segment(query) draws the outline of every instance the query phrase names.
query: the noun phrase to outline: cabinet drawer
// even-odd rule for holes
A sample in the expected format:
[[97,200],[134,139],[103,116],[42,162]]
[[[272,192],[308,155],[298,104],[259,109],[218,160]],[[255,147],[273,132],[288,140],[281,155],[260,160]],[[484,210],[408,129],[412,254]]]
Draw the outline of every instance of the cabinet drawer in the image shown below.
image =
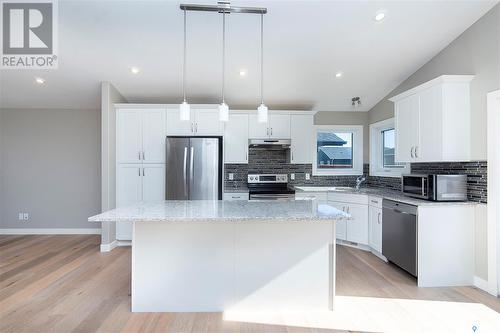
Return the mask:
[[229,201],[244,200],[248,200],[249,198],[249,194],[245,192],[241,192],[243,193],[224,193],[223,196],[223,200]]
[[381,197],[373,196],[369,196],[369,205],[374,207],[381,208],[382,208],[382,199]]
[[331,201],[341,202],[348,203],[364,204],[368,204],[368,196],[363,194],[340,193],[337,192],[328,192],[328,200]]

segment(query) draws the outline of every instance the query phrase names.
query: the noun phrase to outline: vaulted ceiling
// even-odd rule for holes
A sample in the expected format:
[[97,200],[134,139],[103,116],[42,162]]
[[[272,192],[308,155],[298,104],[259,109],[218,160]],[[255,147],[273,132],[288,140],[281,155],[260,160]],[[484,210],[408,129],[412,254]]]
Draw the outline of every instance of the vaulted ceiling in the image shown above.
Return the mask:
[[[232,5],[268,7],[268,12],[265,16],[264,91],[266,103],[270,108],[307,109],[322,111],[352,111],[350,99],[355,96],[361,96],[362,106],[354,110],[367,111],[406,78],[429,60],[495,5],[496,1],[365,1],[285,1],[233,1]],[[162,103],[177,103],[181,101],[183,17],[177,1],[59,1],[59,66],[57,70],[0,70],[1,108],[50,108],[95,109],[100,108],[100,81],[110,81],[131,102]],[[231,108],[254,108],[259,104],[260,44],[260,17],[256,15],[230,14],[227,19],[227,65],[226,100]],[[188,12],[187,93],[191,103],[219,103],[221,86],[221,15],[216,13]],[[386,18],[379,23],[373,19],[378,10],[386,11]],[[34,83],[34,76],[42,77],[47,81],[42,85]],[[130,72],[132,65],[141,69],[137,75]],[[182,3],[216,3],[212,1],[186,1]],[[343,73],[339,79],[334,75],[339,72]],[[245,76],[240,75],[241,70],[246,72]]]

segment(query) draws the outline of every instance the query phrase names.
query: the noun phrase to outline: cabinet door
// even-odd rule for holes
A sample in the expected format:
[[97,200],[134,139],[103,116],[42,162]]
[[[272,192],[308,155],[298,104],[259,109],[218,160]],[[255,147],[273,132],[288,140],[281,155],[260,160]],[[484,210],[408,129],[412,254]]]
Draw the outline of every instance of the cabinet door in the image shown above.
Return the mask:
[[353,204],[351,203],[346,205],[348,207],[347,212],[352,215],[352,220],[346,221],[347,229],[347,240],[353,242],[361,244],[369,244],[369,239],[368,235],[369,231],[368,222],[368,206],[360,204]]
[[418,119],[418,109],[419,99],[417,95],[413,95],[409,97],[397,102],[395,106],[395,130],[396,134],[395,147],[396,147],[395,158],[397,162],[410,162],[414,161],[414,149],[416,145],[419,124]]
[[[336,234],[336,238],[342,240],[347,240],[347,223],[351,223],[351,220],[347,221],[344,220],[335,222]],[[339,202],[328,201],[327,203],[332,206],[342,211],[346,211],[348,204],[343,203]]]
[[166,119],[165,110],[158,109],[160,110],[144,110],[142,117],[142,127],[143,149],[143,163],[165,163],[166,135]]
[[208,135],[222,135],[224,127],[222,122],[219,119],[219,111],[216,109],[198,109],[194,110],[195,115],[195,135],[201,135],[199,136]]
[[269,119],[270,137],[280,139],[290,139],[290,115],[270,114]]
[[248,164],[248,114],[229,114],[229,120],[226,124],[225,128],[224,143],[224,159],[225,163],[233,163]]
[[139,110],[118,110],[117,125],[117,161],[120,163],[140,163],[142,150],[141,111]]
[[380,253],[382,252],[382,209],[377,207],[369,206],[369,246]]
[[269,131],[268,122],[264,123],[258,122],[258,116],[255,114],[250,114],[249,117],[248,130],[248,134],[250,139],[265,139],[269,137]]
[[420,93],[419,114],[418,141],[415,148],[415,160],[420,162],[431,161],[438,161],[442,160],[442,134],[443,130],[442,123],[442,86],[435,86]]
[[291,154],[290,159],[292,164],[308,164],[312,163],[313,155],[313,145],[312,141],[313,129],[313,115],[291,115],[291,124],[290,128],[291,142]]
[[[117,203],[117,208],[133,204],[142,200],[142,173],[141,164],[119,164],[117,170],[117,191],[116,195]],[[132,240],[132,222],[118,222],[116,225],[116,238],[119,240]]]
[[191,109],[191,113],[190,120],[186,121],[180,121],[180,113],[179,109],[167,109],[166,113],[166,117],[167,121],[166,124],[166,129],[167,135],[178,135],[189,136],[194,134],[194,114]]
[[157,202],[165,200],[165,171],[165,164],[143,164],[142,179],[143,201],[148,202]]

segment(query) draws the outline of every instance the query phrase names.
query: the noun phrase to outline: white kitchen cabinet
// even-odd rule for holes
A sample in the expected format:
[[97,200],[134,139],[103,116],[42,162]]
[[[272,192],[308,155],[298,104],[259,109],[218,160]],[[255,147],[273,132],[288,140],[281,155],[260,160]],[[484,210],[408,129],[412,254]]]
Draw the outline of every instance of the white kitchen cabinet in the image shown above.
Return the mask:
[[470,92],[469,85],[474,75],[444,75],[389,99],[395,103],[396,161],[401,162],[431,162],[464,161],[470,160],[471,142],[470,119],[471,115],[470,104]]
[[290,138],[291,136],[290,160],[292,164],[308,164],[312,163],[313,153],[313,142],[312,138],[313,134],[313,115],[291,115],[290,122]]
[[165,163],[165,158],[166,115],[164,109],[117,109],[117,159],[118,163]]
[[380,253],[382,252],[382,208],[375,207],[370,205],[369,208],[369,244],[371,248]]
[[[149,202],[157,202],[165,199],[165,164],[119,164],[117,168],[117,177],[116,204],[117,208],[127,206],[140,201]],[[119,222],[116,228],[116,236],[118,240],[132,240],[132,223],[124,222]]]
[[353,242],[361,244],[368,244],[369,240],[368,233],[369,235],[368,220],[368,206],[361,204],[354,204],[350,203],[346,205],[346,212],[352,216],[352,219],[346,222],[347,228],[347,240]]
[[229,121],[226,123],[224,135],[224,159],[225,163],[248,164],[248,122],[249,118],[248,114],[229,114]]
[[265,139],[269,138],[280,139],[290,139],[290,114],[269,114],[267,123],[259,123],[257,114],[249,114],[249,139]]
[[223,200],[228,201],[236,201],[245,200],[243,201],[249,200],[249,193],[247,192],[242,192],[236,193],[231,192],[227,192],[223,194]]
[[[337,221],[335,225],[336,234],[336,238],[342,240],[348,240],[347,229],[347,222],[351,223],[351,220],[348,221],[342,220],[341,221]],[[337,202],[333,202],[329,201],[328,204],[336,208],[345,212],[346,212],[346,205],[345,203]]]
[[192,107],[191,109],[190,120],[186,121],[180,121],[180,111],[176,108],[171,108],[167,109],[167,126],[166,131],[169,136],[177,135],[182,136],[223,136],[224,127],[223,123],[219,119],[219,113],[218,109],[212,108],[198,108]]

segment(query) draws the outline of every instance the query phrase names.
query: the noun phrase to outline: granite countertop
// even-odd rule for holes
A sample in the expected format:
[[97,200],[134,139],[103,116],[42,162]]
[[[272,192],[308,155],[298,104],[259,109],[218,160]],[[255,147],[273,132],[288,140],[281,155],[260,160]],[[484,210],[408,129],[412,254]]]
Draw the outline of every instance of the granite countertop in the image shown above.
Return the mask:
[[350,215],[339,210],[327,204],[319,204],[314,201],[285,201],[281,202],[271,201],[227,201],[205,200],[197,200],[193,201],[166,201],[155,203],[139,203],[129,206],[108,211],[98,215],[90,217],[87,221],[94,222],[122,221],[143,222],[159,221],[186,222],[209,222],[226,221],[230,222],[247,221],[264,221],[268,222],[293,221],[308,221],[346,220],[350,219]]
[[414,198],[403,195],[400,191],[377,188],[369,188],[365,187],[358,190],[354,188],[342,187],[337,187],[337,191],[333,186],[328,187],[322,186],[315,187],[313,186],[294,186],[296,192],[305,192],[303,193],[312,192],[327,192],[353,194],[361,194],[375,196],[404,203],[418,206],[441,205],[474,205],[478,203],[473,201],[455,202],[431,201]]

